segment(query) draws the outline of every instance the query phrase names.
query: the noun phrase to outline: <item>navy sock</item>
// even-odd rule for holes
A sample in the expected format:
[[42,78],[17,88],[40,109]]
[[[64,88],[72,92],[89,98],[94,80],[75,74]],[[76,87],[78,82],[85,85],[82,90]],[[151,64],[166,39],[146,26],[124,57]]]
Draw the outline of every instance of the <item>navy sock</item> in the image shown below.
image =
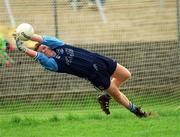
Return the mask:
[[136,113],[137,112],[137,108],[139,108],[134,104],[130,102],[129,105],[128,109],[133,113]]

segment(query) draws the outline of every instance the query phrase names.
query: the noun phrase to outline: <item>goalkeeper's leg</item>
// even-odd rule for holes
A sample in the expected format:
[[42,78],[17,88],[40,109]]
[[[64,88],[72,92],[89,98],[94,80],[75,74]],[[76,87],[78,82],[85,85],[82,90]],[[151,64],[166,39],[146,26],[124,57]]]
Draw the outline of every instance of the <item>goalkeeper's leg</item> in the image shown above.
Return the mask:
[[[109,95],[113,97],[119,104],[124,106],[124,107],[128,109],[137,116],[140,117],[147,117],[150,113],[143,112],[140,108],[141,107],[138,107],[134,104],[129,101],[129,100],[119,89],[120,86],[131,77],[131,73],[124,67],[118,64],[117,63],[117,67],[113,75],[112,74],[112,78],[110,86],[107,90]],[[109,105],[108,108],[109,110]],[[103,94],[102,96],[104,96]]]
[[136,116],[141,118],[142,117],[146,117],[150,115],[150,113],[145,112],[141,110],[141,108],[136,106],[135,104],[131,103],[125,95],[120,91],[119,91],[118,87],[114,85],[114,84],[113,82],[108,90],[108,92],[118,103],[126,108],[136,115]]

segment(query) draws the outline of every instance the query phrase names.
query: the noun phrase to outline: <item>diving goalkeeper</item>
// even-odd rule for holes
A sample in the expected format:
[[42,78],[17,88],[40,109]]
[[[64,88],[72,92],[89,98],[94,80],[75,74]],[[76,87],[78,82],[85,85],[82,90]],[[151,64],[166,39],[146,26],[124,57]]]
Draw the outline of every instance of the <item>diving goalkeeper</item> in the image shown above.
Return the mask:
[[96,53],[88,51],[84,49],[75,47],[62,41],[62,40],[49,36],[42,36],[35,34],[31,36],[26,36],[29,40],[37,42],[34,49],[30,49],[25,46],[24,47],[22,42],[16,33],[14,36],[16,43],[18,49],[23,52],[27,55],[33,58],[37,61],[46,69],[54,72],[71,74],[88,80],[97,88],[102,91],[107,91],[102,93],[98,98],[98,102],[100,103],[102,109],[106,114],[110,114],[109,107],[109,101],[111,97],[116,100],[119,104],[123,106],[138,117],[148,117],[149,113],[142,111],[141,108],[130,102],[126,96],[118,88],[127,80],[131,77],[131,73],[124,67],[115,61],[111,59]]

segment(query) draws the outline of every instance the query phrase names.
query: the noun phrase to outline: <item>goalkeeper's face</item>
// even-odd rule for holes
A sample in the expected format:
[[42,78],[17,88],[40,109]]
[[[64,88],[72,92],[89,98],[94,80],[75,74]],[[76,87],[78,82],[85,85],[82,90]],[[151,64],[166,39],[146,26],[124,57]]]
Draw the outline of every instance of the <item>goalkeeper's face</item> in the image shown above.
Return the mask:
[[51,57],[55,54],[54,53],[48,46],[43,45],[39,45],[37,49],[37,52],[40,52],[45,54],[46,56]]

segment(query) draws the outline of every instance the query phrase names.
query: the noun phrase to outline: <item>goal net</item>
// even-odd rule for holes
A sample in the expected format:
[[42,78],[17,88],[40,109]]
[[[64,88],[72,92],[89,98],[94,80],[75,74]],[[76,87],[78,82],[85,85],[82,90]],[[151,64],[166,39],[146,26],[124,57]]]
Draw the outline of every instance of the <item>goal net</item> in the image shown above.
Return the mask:
[[[176,2],[171,0],[155,0],[131,0],[127,1],[111,0],[106,1],[98,0],[48,0],[30,1],[14,0],[9,2],[9,7],[11,10],[11,15],[15,20],[16,25],[25,22],[32,24],[37,34],[56,36],[68,43],[71,43],[76,46],[100,53],[116,60],[131,71],[132,75],[131,79],[121,87],[122,92],[129,97],[129,99],[139,105],[148,106],[153,106],[159,104],[163,104],[167,106],[179,106],[180,94],[180,44],[178,38],[178,17],[178,6]],[[96,98],[101,93],[95,90],[89,82],[77,77],[70,75],[53,73],[45,70],[35,61],[17,50],[8,54],[14,61],[11,67],[0,67],[0,109],[0,113],[16,111],[29,111],[58,110],[83,110],[99,108]],[[3,0],[0,3],[0,25],[10,25],[10,16]],[[113,105],[115,109],[117,105],[114,101]]]

